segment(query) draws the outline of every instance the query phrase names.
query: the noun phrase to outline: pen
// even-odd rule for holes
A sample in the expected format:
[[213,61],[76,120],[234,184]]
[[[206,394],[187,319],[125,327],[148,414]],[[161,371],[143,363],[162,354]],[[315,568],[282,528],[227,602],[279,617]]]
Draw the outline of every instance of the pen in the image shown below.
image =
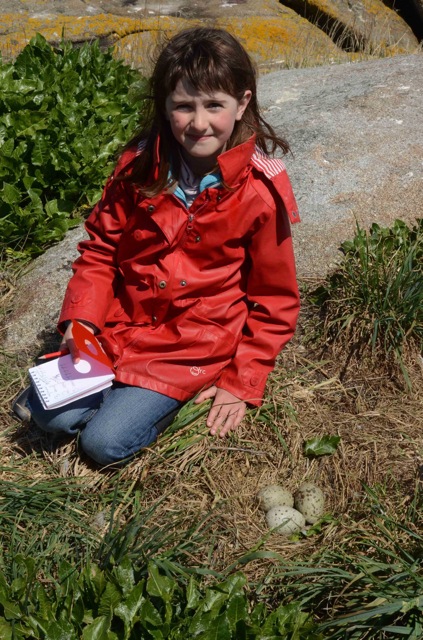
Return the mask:
[[38,358],[40,360],[48,359],[50,358],[59,357],[70,353],[69,349],[65,348],[64,349],[54,352],[43,355]]

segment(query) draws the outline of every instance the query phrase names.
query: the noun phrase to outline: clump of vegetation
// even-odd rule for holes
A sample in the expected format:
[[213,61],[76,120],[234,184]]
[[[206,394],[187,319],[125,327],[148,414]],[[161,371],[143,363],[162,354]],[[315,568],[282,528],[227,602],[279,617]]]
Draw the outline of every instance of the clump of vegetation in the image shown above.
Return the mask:
[[314,622],[295,605],[280,605],[271,612],[261,603],[250,607],[246,588],[246,579],[240,572],[206,587],[193,575],[189,579],[165,575],[154,562],[149,563],[146,578],[139,578],[128,558],[106,571],[90,563],[80,572],[75,572],[73,566],[66,561],[61,563],[57,579],[46,585],[36,580],[34,559],[18,557],[16,562],[18,578],[11,584],[6,583],[0,571],[0,606],[5,616],[0,623],[1,638],[23,640],[29,638],[48,640],[58,638],[92,640],[96,638],[111,640],[150,640],[195,638],[199,640],[253,638],[294,638],[300,640],[321,640]]
[[110,52],[103,53],[96,42],[77,49],[67,42],[59,48],[52,48],[41,35],[36,35],[12,64],[0,64],[0,83],[2,88],[0,100],[0,234],[4,251],[35,255],[39,254],[52,242],[60,240],[68,229],[79,222],[76,211],[95,202],[99,198],[103,184],[112,170],[115,154],[119,147],[127,141],[137,124],[144,82],[138,73],[113,58]]
[[311,609],[319,622],[317,627],[324,638],[358,640],[405,638],[417,640],[423,635],[423,544],[421,511],[422,495],[418,485],[404,514],[393,515],[389,506],[389,497],[381,489],[373,490],[366,487],[366,516],[360,521],[358,514],[354,514],[356,521],[351,529],[333,550],[325,549],[318,550],[308,561],[301,563],[282,563],[274,567],[271,583],[279,599],[282,595],[286,602],[293,600],[301,608]]
[[387,361],[393,356],[409,385],[410,381],[404,361],[404,349],[413,345],[421,352],[423,339],[423,218],[411,228],[398,219],[391,228],[383,228],[374,223],[368,233],[358,226],[354,239],[341,244],[343,259],[339,265],[311,295],[311,300],[319,309],[321,319],[319,328],[325,341],[346,347],[347,354],[359,356],[366,352]]
[[10,479],[0,480],[1,498],[0,524],[3,535],[0,556],[0,637],[9,640],[68,638],[69,640],[103,638],[111,640],[126,639],[196,638],[200,640],[272,637],[311,640],[320,638],[310,614],[304,612],[295,604],[279,604],[271,609],[264,603],[254,602],[246,577],[238,571],[225,577],[207,568],[192,566],[191,557],[211,533],[212,518],[210,514],[186,528],[173,512],[159,526],[153,520],[161,501],[144,508],[136,481],[123,481],[119,476],[114,478],[114,489],[97,487],[93,494],[87,496],[87,485],[75,478],[34,479],[25,469],[25,462],[12,468],[1,469]]

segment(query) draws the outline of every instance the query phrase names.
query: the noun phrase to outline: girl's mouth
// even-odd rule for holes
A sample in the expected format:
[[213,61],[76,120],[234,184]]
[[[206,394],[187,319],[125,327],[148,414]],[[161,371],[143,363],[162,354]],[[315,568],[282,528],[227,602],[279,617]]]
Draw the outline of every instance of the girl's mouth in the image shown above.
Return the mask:
[[192,140],[197,142],[198,141],[208,140],[211,136],[209,135],[198,135],[188,134],[187,137]]

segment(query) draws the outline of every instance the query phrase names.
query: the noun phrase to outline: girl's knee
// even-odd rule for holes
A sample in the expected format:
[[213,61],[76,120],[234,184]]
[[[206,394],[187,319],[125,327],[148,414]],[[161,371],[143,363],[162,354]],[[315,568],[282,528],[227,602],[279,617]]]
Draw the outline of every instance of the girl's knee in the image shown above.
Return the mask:
[[90,430],[88,425],[80,434],[79,442],[83,452],[100,465],[105,466],[113,464],[122,463],[129,459],[142,449],[150,445],[156,440],[158,435],[157,431],[154,426],[142,439],[129,444],[119,440],[114,434],[109,434],[104,431]]
[[43,431],[47,433],[61,435],[68,435],[75,436],[79,427],[68,420],[67,415],[58,413],[52,416],[51,411],[40,409],[40,410],[31,410],[31,417],[34,423]]

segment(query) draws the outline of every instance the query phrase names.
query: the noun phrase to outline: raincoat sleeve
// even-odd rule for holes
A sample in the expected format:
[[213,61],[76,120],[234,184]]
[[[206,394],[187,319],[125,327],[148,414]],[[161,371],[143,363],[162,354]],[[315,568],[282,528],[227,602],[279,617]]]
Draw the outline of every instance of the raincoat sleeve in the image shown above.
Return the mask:
[[64,332],[67,321],[76,319],[85,320],[101,330],[104,325],[107,311],[114,296],[114,290],[118,273],[116,258],[120,238],[126,223],[129,212],[133,210],[134,198],[132,185],[128,182],[116,179],[126,161],[125,157],[118,165],[114,173],[107,182],[100,201],[95,207],[86,222],[85,227],[90,239],[81,242],[78,246],[78,251],[82,254],[73,265],[73,274],[66,291],[58,324],[59,331]]
[[299,220],[295,201],[289,184],[289,191],[283,190],[282,198],[276,198],[271,215],[262,216],[261,223],[252,235],[249,247],[250,266],[247,287],[247,297],[250,310],[238,348],[230,363],[222,372],[215,384],[252,405],[260,406],[264,392],[268,375],[274,368],[276,357],[294,334],[300,306],[290,225],[288,215],[293,223]]

